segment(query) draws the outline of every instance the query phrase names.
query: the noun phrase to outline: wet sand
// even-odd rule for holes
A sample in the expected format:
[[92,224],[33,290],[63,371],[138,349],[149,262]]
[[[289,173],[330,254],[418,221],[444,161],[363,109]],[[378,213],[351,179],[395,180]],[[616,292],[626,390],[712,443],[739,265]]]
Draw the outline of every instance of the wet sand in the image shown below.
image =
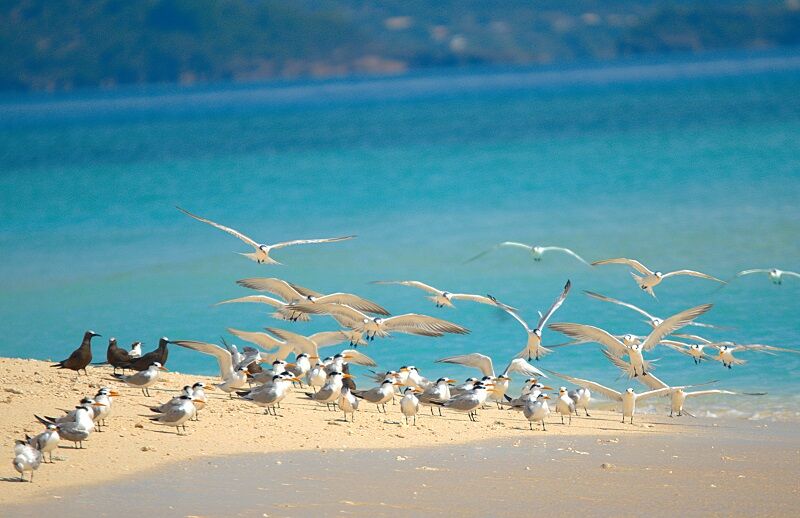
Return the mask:
[[[90,368],[89,380],[36,361],[1,359],[0,432],[9,461],[0,484],[0,502],[9,516],[38,514],[55,508],[65,517],[93,508],[92,514],[134,515],[145,511],[178,515],[252,515],[293,515],[320,512],[320,505],[358,514],[394,513],[400,508],[444,515],[455,508],[466,515],[482,515],[499,505],[507,512],[536,510],[538,503],[577,510],[639,514],[659,500],[657,510],[673,510],[673,501],[687,511],[700,504],[707,512],[736,513],[760,502],[756,515],[777,514],[798,504],[798,435],[792,426],[641,415],[636,425],[621,424],[618,412],[596,409],[590,418],[575,418],[569,427],[552,414],[547,432],[531,431],[520,413],[490,409],[481,411],[479,423],[472,423],[462,414],[445,413],[443,418],[431,417],[425,408],[414,426],[405,426],[397,406],[388,405],[388,415],[379,414],[373,405],[364,405],[353,423],[344,423],[342,415],[304,399],[299,389],[283,402],[282,417],[269,416],[252,404],[216,393],[186,437],[148,421],[146,405],[167,400],[183,385],[210,378],[167,373],[149,398],[108,379],[109,368]],[[52,415],[105,385],[115,387],[123,393],[115,402],[107,431],[93,434],[82,451],[65,445],[56,452],[57,461],[37,470],[34,484],[18,482],[10,462],[13,439],[41,430],[31,414]],[[626,494],[625,483],[637,487],[634,504],[602,495]],[[34,507],[17,507],[26,502],[35,503]]]

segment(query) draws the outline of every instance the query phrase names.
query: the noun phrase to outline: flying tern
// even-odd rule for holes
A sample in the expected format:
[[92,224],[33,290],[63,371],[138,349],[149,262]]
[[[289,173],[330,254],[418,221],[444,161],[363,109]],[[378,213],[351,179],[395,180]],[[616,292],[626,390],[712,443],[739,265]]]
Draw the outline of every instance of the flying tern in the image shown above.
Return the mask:
[[230,394],[235,390],[245,388],[247,379],[246,368],[251,362],[260,360],[260,356],[257,351],[244,359],[240,361],[238,365],[234,365],[231,351],[215,344],[205,342],[186,340],[177,340],[169,342],[176,345],[215,357],[217,361],[222,381],[222,383],[214,386]]
[[[625,302],[590,291],[585,290],[584,293],[588,296],[595,299],[626,307],[644,316],[647,320],[648,325],[654,328],[661,324],[664,319],[655,316],[632,304]],[[709,324],[692,321],[687,325],[692,326],[708,328],[719,328],[716,326]]]
[[[501,304],[494,297],[474,294],[456,293],[441,290],[419,281],[413,280],[389,280],[387,281],[373,281],[373,284],[392,284],[412,287],[420,289],[431,294],[427,298],[434,302],[436,307],[454,307],[452,300],[463,300],[475,302],[492,306],[500,306]],[[506,306],[513,310],[510,306]],[[351,304],[348,305],[355,307]]]
[[775,268],[769,269],[752,269],[739,272],[736,276],[736,278],[752,274],[759,274],[763,273],[767,274],[771,282],[776,285],[781,285],[783,276],[800,277],[800,273],[782,270]]
[[[695,391],[686,391],[681,388],[677,388],[669,393],[671,398],[670,407],[670,417],[681,416],[685,413],[694,417],[683,409],[685,401],[688,397],[695,397],[707,395],[764,395],[764,393],[750,393],[736,392],[728,390],[714,389]],[[668,389],[673,389],[654,375],[638,380],[649,388],[654,390],[667,388]],[[717,383],[715,380],[703,384],[708,384]]]
[[724,284],[724,281],[712,276],[693,270],[680,270],[664,273],[657,271],[652,271],[645,266],[640,262],[636,260],[624,258],[614,258],[593,262],[592,266],[608,264],[624,264],[634,269],[644,276],[639,276],[631,272],[631,274],[637,284],[642,290],[655,297],[653,288],[658,285],[665,279],[670,277],[683,275],[697,277],[715,281]]
[[300,302],[344,304],[364,312],[382,315],[389,315],[388,310],[374,302],[353,294],[339,292],[327,294],[323,294],[284,280],[276,278],[247,278],[236,281],[239,285],[253,290],[269,292],[279,297],[287,303]]
[[234,229],[219,224],[212,221],[193,214],[180,207],[177,207],[180,211],[193,218],[217,228],[241,240],[255,249],[255,253],[242,253],[240,254],[260,264],[282,264],[270,257],[270,251],[296,245],[336,242],[355,238],[356,236],[347,236],[330,238],[294,240],[272,244],[260,244],[249,237]]
[[517,242],[507,241],[499,244],[471,258],[465,262],[470,262],[482,257],[495,250],[501,247],[508,247],[527,250],[533,257],[534,261],[539,262],[542,260],[544,254],[550,252],[560,252],[571,256],[588,266],[590,264],[570,249],[556,246],[535,246]]

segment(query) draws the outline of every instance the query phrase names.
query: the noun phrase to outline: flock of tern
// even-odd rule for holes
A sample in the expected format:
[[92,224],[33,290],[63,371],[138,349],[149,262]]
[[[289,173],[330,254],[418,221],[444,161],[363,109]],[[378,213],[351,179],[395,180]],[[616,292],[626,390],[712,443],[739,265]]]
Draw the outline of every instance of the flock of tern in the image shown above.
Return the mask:
[[[800,350],[763,345],[711,341],[695,334],[678,333],[683,327],[714,328],[718,326],[696,321],[713,307],[705,303],[661,319],[634,305],[590,291],[584,293],[593,299],[625,307],[640,314],[652,329],[647,336],[615,335],[598,327],[577,323],[548,323],[567,298],[571,288],[570,280],[533,327],[520,315],[520,310],[498,300],[495,296],[445,291],[418,280],[381,280],[375,284],[408,286],[425,292],[436,307],[455,307],[454,302],[475,302],[506,312],[524,328],[527,336],[524,348],[499,371],[490,357],[479,352],[441,358],[436,361],[477,369],[482,378],[472,377],[457,386],[452,378],[427,379],[412,365],[366,375],[376,386],[359,390],[349,366],[378,367],[374,360],[356,348],[397,333],[434,337],[471,332],[466,327],[444,319],[417,313],[393,315],[379,304],[350,293],[322,293],[276,278],[249,278],[236,281],[239,286],[265,293],[224,300],[217,304],[248,303],[266,304],[275,310],[270,316],[289,322],[308,321],[314,316],[329,316],[339,328],[307,335],[271,326],[265,332],[228,329],[231,334],[254,345],[241,348],[223,341],[223,346],[201,341],[160,339],[158,348],[142,355],[141,342],[134,342],[129,350],[119,346],[115,337],[109,340],[105,363],[115,369],[110,381],[141,390],[146,397],[166,366],[170,344],[214,357],[218,363],[220,383],[208,386],[200,381],[164,403],[150,407],[150,421],[185,431],[187,422],[196,419],[207,403],[205,390],[218,390],[265,408],[265,413],[277,416],[281,401],[298,385],[308,399],[344,413],[344,419],[353,421],[361,404],[375,405],[379,412],[387,412],[386,405],[399,399],[399,409],[408,424],[414,424],[422,405],[430,408],[431,415],[442,415],[442,409],[466,414],[474,422],[479,410],[489,404],[522,412],[532,428],[538,422],[545,431],[545,421],[551,413],[550,393],[556,398],[552,408],[566,425],[583,410],[587,418],[594,393],[620,404],[623,422],[633,423],[637,403],[650,397],[670,397],[670,416],[688,414],[683,406],[686,398],[710,394],[759,395],[720,389],[690,390],[698,385],[668,385],[652,374],[653,362],[645,357],[659,346],[691,357],[695,364],[715,360],[728,368],[746,363],[732,354],[741,352],[796,353]],[[63,440],[81,448],[92,432],[104,425],[119,392],[105,386],[60,417],[35,416],[46,430],[15,443],[13,465],[24,481],[24,473],[36,470]],[[599,343],[606,358],[625,375],[642,383],[647,390],[638,393],[631,387],[621,393],[594,381],[535,367],[530,363],[563,346],[580,346]],[[628,266],[638,287],[655,298],[654,288],[667,278],[686,275],[725,284],[724,280],[697,271],[685,269],[665,273],[654,271],[633,259],[615,258],[589,263],[569,248],[531,245],[506,241],[468,260],[476,260],[496,249],[508,247],[528,251],[537,262],[546,254],[564,254],[589,266],[619,264]],[[280,264],[269,254],[284,247],[350,240],[356,236],[296,240],[264,245],[236,230],[178,208],[184,214],[232,235],[255,249],[242,255],[261,264]],[[101,335],[87,330],[80,346],[66,359],[52,366],[85,374],[92,361],[91,339]],[[777,285],[785,276],[800,277],[798,273],[774,269],[750,269],[736,275],[766,274]],[[569,337],[571,342],[543,347],[542,333],[545,328]],[[575,386],[555,389],[541,383],[544,371]],[[513,374],[526,378],[520,394],[516,398],[508,394]],[[342,344],[351,346],[324,358],[320,349]]]

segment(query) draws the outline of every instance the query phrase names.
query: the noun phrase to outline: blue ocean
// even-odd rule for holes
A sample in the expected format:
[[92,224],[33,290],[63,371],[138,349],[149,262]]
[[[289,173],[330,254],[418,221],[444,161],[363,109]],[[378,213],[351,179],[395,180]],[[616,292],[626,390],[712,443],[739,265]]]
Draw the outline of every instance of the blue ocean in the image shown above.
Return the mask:
[[[437,308],[413,288],[369,284],[380,279],[416,279],[453,292],[488,293],[517,308],[532,325],[571,279],[573,291],[551,321],[587,323],[618,333],[646,334],[650,328],[631,310],[587,298],[586,289],[634,303],[662,318],[704,302],[715,305],[701,320],[727,329],[691,329],[709,338],[800,349],[800,278],[787,278],[777,287],[764,276],[746,276],[724,285],[691,277],[670,278],[656,289],[657,300],[638,290],[624,266],[589,267],[565,255],[548,255],[539,263],[521,250],[499,249],[471,263],[469,258],[505,240],[569,247],[588,260],[631,256],[660,271],[692,268],[727,280],[747,268],[800,269],[800,54],[792,53],[718,55],[560,68],[435,71],[394,78],[366,78],[197,87],[165,87],[0,97],[0,323],[0,356],[61,360],[78,345],[86,328],[152,349],[160,337],[220,342],[228,326],[252,331],[275,325],[305,334],[337,328],[333,319],[319,315],[306,324],[271,320],[267,307],[250,304],[215,306],[221,300],[254,293],[234,284],[247,276],[279,277],[321,292],[350,291],[376,301],[396,314],[420,311],[468,326],[470,335],[429,338],[398,334],[364,348],[385,369],[413,363],[429,378],[446,375],[461,379],[478,373],[470,368],[434,363],[439,357],[472,352],[489,354],[501,371],[527,338],[519,324],[489,306],[457,301],[455,308]],[[696,415],[775,419],[800,419],[800,354],[740,353],[748,363],[729,370],[712,361],[696,367],[689,357],[659,346],[648,357],[657,360],[655,374],[671,385],[719,381],[713,386],[768,395],[699,398],[686,405]],[[623,389],[638,383],[621,379],[595,344],[558,348],[537,365]],[[339,243],[287,248],[273,253],[281,266],[258,265],[234,253],[251,251],[241,241],[177,212],[176,205],[237,229],[263,242],[357,234],[357,239]],[[209,374],[216,372],[215,359],[173,347],[168,367],[176,371]],[[567,337],[545,329],[544,344],[564,343]],[[105,358],[104,338],[96,340],[95,357]]]

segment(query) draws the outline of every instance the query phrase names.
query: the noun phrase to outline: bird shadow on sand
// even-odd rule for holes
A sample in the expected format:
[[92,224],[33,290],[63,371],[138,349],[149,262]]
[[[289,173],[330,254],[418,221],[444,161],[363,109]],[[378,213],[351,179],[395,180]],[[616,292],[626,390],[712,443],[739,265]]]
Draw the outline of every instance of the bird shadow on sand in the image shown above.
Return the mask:
[[11,482],[20,483],[20,482],[31,483],[27,480],[21,480],[20,477],[0,477],[0,482]]

